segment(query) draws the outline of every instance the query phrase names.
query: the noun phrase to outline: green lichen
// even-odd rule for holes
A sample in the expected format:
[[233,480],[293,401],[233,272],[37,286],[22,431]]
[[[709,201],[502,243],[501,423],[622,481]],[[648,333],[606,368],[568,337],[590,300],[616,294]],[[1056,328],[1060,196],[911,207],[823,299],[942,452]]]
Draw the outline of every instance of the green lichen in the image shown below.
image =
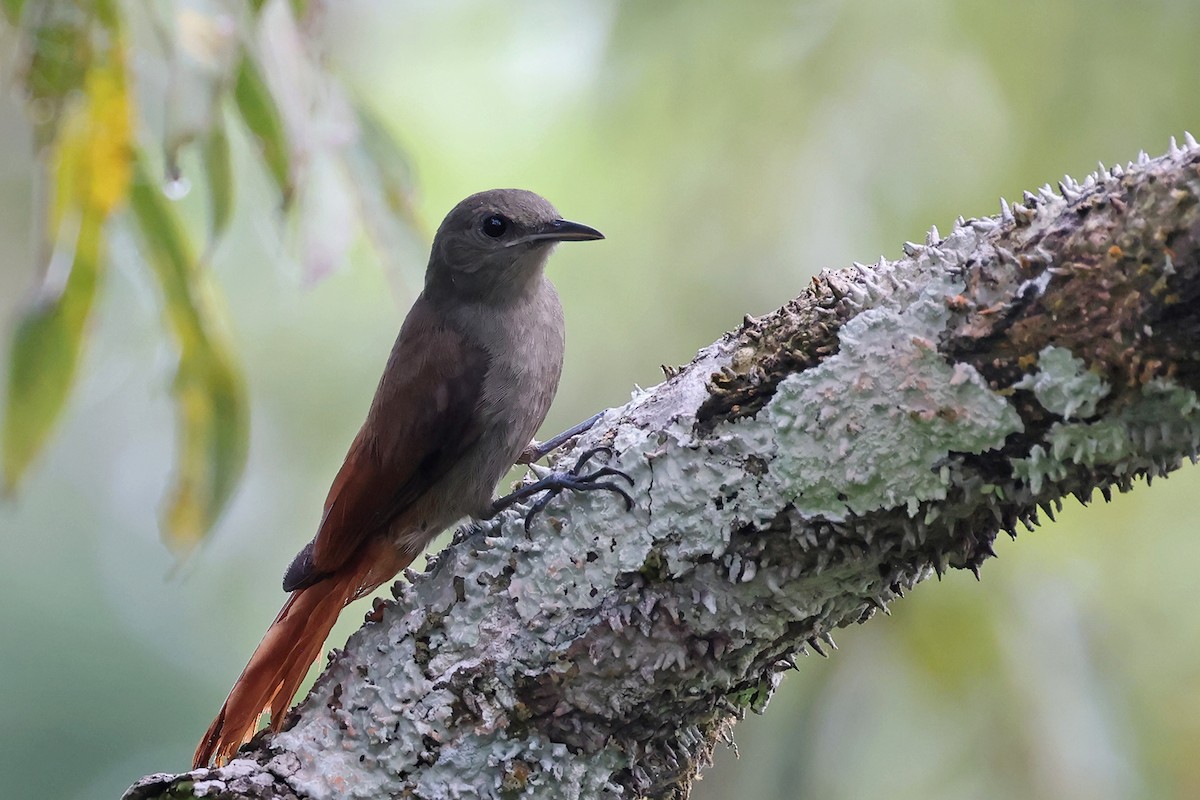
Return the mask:
[[1039,444],[1032,447],[1028,456],[1020,459],[1014,459],[1012,463],[1014,477],[1027,486],[1034,495],[1041,494],[1044,484],[1057,482],[1063,480],[1067,473],[1065,465],[1061,460],[1051,457],[1043,446]]
[[521,787],[520,798],[563,800],[620,796],[620,789],[608,781],[611,775],[626,763],[609,749],[594,755],[572,754],[564,744],[551,742],[537,735],[511,740],[502,732],[489,735],[462,734],[450,745],[442,747],[437,761],[421,770],[411,790],[411,796],[421,798],[500,798],[512,796],[512,762],[520,760]]
[[977,453],[1002,446],[1005,436],[1023,428],[1015,409],[991,390],[976,370],[966,364],[949,365],[935,345],[950,316],[943,301],[927,296],[902,310],[876,308],[862,313],[842,327],[839,353],[817,367],[784,379],[767,410],[767,421],[776,428],[779,454],[770,471],[800,512],[835,519],[905,504],[913,511],[921,501],[945,498],[946,483],[937,466],[951,452]]
[[1097,403],[1110,394],[1111,386],[1097,374],[1088,370],[1084,361],[1073,356],[1070,350],[1055,346],[1048,346],[1039,353],[1038,370],[1014,384],[1014,388],[1031,390],[1039,402],[1045,409],[1066,419],[1091,417],[1096,413]]
[[1123,472],[1132,473],[1141,468],[1160,473],[1164,460],[1177,461],[1180,453],[1195,453],[1200,443],[1200,403],[1195,392],[1162,379],[1156,379],[1142,387],[1139,399],[1106,418],[1093,422],[1060,422],[1053,424],[1045,436],[1045,446],[1035,445],[1027,457],[1011,460],[1014,476],[1027,484],[1035,495],[1041,492],[1043,485],[1064,479],[1069,463],[1091,468],[1124,465]]

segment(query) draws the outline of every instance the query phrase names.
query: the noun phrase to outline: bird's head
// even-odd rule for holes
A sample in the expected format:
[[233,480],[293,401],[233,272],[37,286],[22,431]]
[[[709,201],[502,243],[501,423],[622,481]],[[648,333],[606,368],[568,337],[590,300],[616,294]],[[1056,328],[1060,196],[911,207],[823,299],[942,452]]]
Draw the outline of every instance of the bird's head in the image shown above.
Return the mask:
[[589,226],[564,220],[547,200],[530,191],[515,189],[498,189],[477,193],[460,202],[443,220],[434,239],[426,279],[426,291],[483,301],[499,301],[521,294],[540,277],[549,253],[558,242],[602,239],[604,235]]

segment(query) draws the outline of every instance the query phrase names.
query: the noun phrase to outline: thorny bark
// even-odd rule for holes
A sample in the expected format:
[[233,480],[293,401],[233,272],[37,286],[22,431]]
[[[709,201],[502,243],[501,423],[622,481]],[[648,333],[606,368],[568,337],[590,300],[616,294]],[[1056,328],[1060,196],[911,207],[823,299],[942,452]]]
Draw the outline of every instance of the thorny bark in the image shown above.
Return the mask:
[[575,448],[612,443],[615,464],[637,479],[633,513],[597,494],[557,499],[527,535],[516,512],[462,535],[421,575],[395,589],[397,600],[352,638],[278,737],[260,737],[228,768],[145,778],[126,795],[133,800],[168,797],[684,797],[715,744],[748,709],[761,710],[798,650],[823,648],[834,628],[868,620],[911,585],[950,567],[978,570],[998,533],[1033,526],[1069,493],[1084,500],[1175,469],[1200,444],[1200,150],[1189,136],[1185,148],[1040,192],[990,218],[959,222],[949,237],[905,246],[905,260],[820,274],[804,293],[770,316],[748,320],[657,386],[610,413]]

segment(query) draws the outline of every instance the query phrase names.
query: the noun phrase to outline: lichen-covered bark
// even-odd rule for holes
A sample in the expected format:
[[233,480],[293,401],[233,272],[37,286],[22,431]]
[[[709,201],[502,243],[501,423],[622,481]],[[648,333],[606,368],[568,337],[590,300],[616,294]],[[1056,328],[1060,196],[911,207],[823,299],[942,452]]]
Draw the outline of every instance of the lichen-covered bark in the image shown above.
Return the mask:
[[1200,303],[1200,147],[1189,147],[1027,197],[995,218],[960,222],[945,240],[932,231],[926,246],[907,244],[905,260],[820,274],[802,296],[711,345],[667,381],[609,412],[575,450],[606,442],[636,483],[633,512],[603,492],[559,498],[526,534],[518,511],[461,535],[424,573],[396,586],[396,599],[336,656],[284,733],[259,739],[226,769],[150,779],[127,796],[508,798],[683,797],[716,743],[747,709],[762,710],[797,651],[826,647],[831,630],[868,619],[911,585],[946,567],[978,568],[999,532],[1032,525],[1069,493],[1083,498],[1175,469],[1200,443]]

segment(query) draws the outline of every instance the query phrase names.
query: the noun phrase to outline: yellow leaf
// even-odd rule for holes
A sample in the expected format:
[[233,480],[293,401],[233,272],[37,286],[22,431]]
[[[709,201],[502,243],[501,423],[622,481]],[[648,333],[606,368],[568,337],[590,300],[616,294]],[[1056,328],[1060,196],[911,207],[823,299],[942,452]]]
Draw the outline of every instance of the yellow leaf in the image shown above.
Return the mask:
[[213,525],[230,498],[244,465],[248,444],[248,408],[241,376],[222,333],[215,295],[185,233],[181,221],[144,164],[138,160],[131,193],[131,205],[145,245],[147,259],[159,283],[163,296],[165,317],[179,345],[179,366],[173,387],[178,411],[178,449],[175,483],[163,517],[164,534],[171,545],[184,552],[190,550]]
[[127,196],[132,172],[131,111],[122,60],[118,52],[112,62],[89,71],[85,83],[88,100],[88,118],[91,147],[88,152],[90,180],[89,204],[104,214],[110,214]]
[[60,128],[57,145],[54,216],[51,221],[56,229],[68,210],[73,208],[108,216],[127,198],[132,171],[132,141],[131,104],[127,90],[123,60],[119,53],[114,53],[110,59],[98,62],[88,70],[84,78],[85,98],[83,105],[68,116]]

